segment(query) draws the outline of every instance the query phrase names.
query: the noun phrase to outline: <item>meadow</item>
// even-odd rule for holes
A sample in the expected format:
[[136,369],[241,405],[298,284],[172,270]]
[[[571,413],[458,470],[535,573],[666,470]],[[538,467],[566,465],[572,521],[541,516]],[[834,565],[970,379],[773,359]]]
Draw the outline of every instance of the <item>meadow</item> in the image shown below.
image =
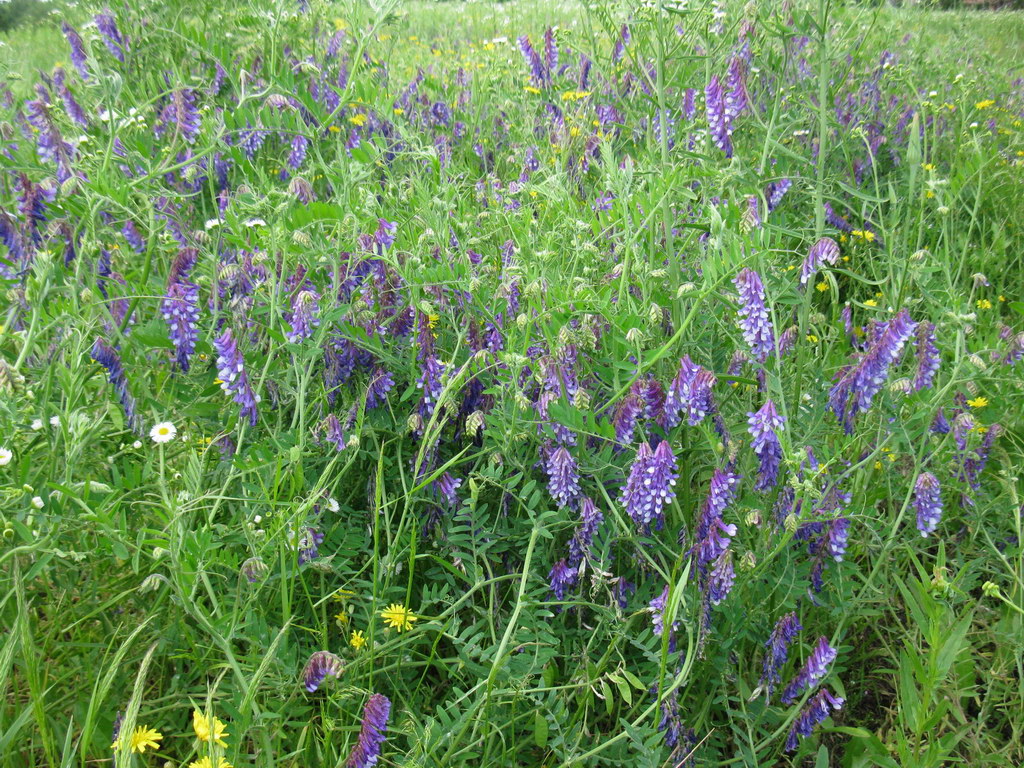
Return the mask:
[[242,4],[144,0],[116,5],[70,4],[0,36],[0,610],[0,767],[233,768],[532,766],[1000,767],[1024,763],[1024,507],[1020,474],[1024,452],[1024,14],[807,2],[398,2],[394,0],[251,0]]

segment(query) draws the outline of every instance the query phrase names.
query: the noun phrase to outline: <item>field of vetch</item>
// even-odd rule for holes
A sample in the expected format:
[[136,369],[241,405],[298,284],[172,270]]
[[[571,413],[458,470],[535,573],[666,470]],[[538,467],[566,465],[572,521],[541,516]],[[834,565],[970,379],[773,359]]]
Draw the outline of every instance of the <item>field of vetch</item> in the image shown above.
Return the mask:
[[1008,766],[1024,761],[1024,506],[1020,497],[1024,430],[1024,78],[1024,15],[804,2],[446,2],[253,0],[245,5],[146,1],[119,5],[61,4],[36,26],[9,31],[0,50],[0,597],[0,766],[169,766],[187,768],[569,766]]

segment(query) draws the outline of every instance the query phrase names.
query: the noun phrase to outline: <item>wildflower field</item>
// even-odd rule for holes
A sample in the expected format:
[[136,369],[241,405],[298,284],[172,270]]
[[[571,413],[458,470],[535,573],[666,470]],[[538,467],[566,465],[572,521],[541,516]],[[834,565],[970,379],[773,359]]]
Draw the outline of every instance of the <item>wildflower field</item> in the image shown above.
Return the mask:
[[1024,565],[1021,467],[1024,444],[1024,15],[818,2],[461,2],[146,0],[61,7],[1,38],[0,94],[0,767],[167,766],[171,768],[721,766],[1015,766],[1024,761]]

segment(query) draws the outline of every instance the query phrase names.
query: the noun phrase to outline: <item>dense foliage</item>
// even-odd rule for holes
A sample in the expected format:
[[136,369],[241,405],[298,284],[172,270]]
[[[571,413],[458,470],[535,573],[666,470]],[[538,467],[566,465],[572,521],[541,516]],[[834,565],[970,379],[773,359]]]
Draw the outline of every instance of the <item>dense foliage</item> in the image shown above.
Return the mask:
[[0,338],[0,480],[3,496],[0,764],[15,765],[329,766],[596,765],[1010,765],[1024,759],[1020,463],[1024,310],[1021,275],[1024,87],[1008,73],[1021,63],[974,46],[934,45],[916,12],[838,10],[822,5],[701,3],[408,5],[257,2],[244,6],[141,2],[64,22],[53,69],[4,86],[0,128],[0,268],[7,296]]

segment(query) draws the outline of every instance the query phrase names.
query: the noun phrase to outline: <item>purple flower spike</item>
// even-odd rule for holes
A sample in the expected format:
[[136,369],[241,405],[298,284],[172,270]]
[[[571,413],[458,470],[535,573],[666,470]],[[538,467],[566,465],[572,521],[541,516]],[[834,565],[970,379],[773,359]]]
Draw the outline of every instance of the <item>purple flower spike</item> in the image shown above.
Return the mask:
[[377,764],[383,743],[386,737],[386,731],[391,709],[391,703],[387,697],[374,693],[365,706],[358,742],[353,748],[346,763],[346,768],[369,768]]
[[244,418],[248,417],[250,425],[254,426],[258,420],[257,405],[259,398],[253,391],[244,367],[244,359],[238,349],[229,327],[222,335],[214,340],[214,348],[218,355],[217,366],[222,390],[233,396],[234,401],[241,406],[240,415]]
[[745,268],[735,278],[734,283],[739,293],[742,305],[739,311],[739,324],[744,337],[758,361],[763,363],[774,350],[774,335],[773,328],[765,301],[765,292],[760,276],[753,270]]
[[1007,365],[1014,365],[1022,359],[1024,359],[1024,331],[1012,337],[1008,346],[1007,352],[1002,362]]
[[801,265],[800,287],[804,288],[813,278],[823,263],[833,265],[838,261],[840,254],[839,246],[832,238],[822,237],[810,249],[807,256]]
[[680,361],[679,371],[671,383],[666,394],[661,421],[661,425],[666,429],[671,429],[681,422],[681,413],[685,412],[687,421],[691,426],[699,424],[708,413],[715,409],[711,390],[718,380],[713,373],[693,363],[687,354]]
[[297,292],[292,299],[290,315],[288,319],[290,328],[285,334],[286,338],[293,343],[297,343],[309,338],[313,335],[315,328],[319,326],[320,322],[318,315],[319,311],[318,295],[314,290],[306,288]]
[[898,361],[904,346],[916,330],[916,325],[905,310],[901,310],[891,321],[884,323],[875,341],[857,363],[845,367],[838,373],[838,381],[829,392],[829,408],[834,412],[848,434],[852,434],[855,415],[868,411],[874,396],[880,391],[886,380],[890,366]]
[[311,655],[302,673],[303,681],[307,692],[314,693],[328,676],[339,677],[344,669],[344,663],[339,657],[332,653],[325,651],[318,651]]
[[168,133],[179,137],[188,143],[194,143],[201,131],[201,119],[199,111],[195,103],[195,92],[190,89],[179,89],[174,91],[168,104],[162,109],[154,129],[156,137],[162,137]]
[[97,338],[92,349],[91,357],[107,370],[109,380],[117,393],[124,413],[126,422],[131,430],[141,434],[142,421],[137,411],[136,403],[129,389],[127,378],[117,351],[102,339]]
[[87,66],[87,58],[82,38],[74,28],[69,25],[66,21],[62,21],[61,26],[70,48],[70,57],[72,62],[82,79],[87,81],[90,77]]
[[813,690],[827,674],[830,666],[837,656],[837,651],[828,644],[827,638],[821,637],[816,646],[802,668],[788,685],[782,695],[781,700],[783,704],[789,704],[805,690]]
[[394,379],[391,373],[382,367],[378,365],[374,370],[367,388],[366,395],[366,409],[373,409],[386,402],[388,394],[394,386]]
[[580,491],[578,467],[575,460],[563,445],[547,451],[546,469],[549,479],[549,491],[553,499],[561,506],[569,506],[576,500]]
[[780,671],[787,661],[789,647],[802,628],[795,612],[791,612],[779,619],[765,644],[767,651],[764,658],[762,675],[759,684],[765,687],[770,696],[780,679]]
[[730,122],[738,117],[745,111],[749,109],[749,102],[745,80],[744,64],[741,58],[734,56],[730,61],[728,72],[728,81],[729,91],[724,95],[726,116]]
[[826,549],[836,562],[842,562],[848,545],[850,519],[844,517],[838,517],[829,524],[825,540]]
[[[659,637],[663,634],[664,628],[664,612],[667,604],[669,588],[667,584],[661,594],[650,601],[648,609],[652,615],[653,633]],[[678,627],[680,622],[674,621],[672,627],[673,633]]]
[[569,543],[569,551],[568,564],[570,568],[576,569],[584,559],[591,556],[591,549],[593,545],[593,539],[603,520],[603,515],[601,511],[589,497],[583,497],[580,512],[580,526]]
[[793,184],[789,178],[784,178],[779,181],[768,184],[765,190],[765,196],[767,203],[768,214],[772,212],[780,205],[782,200]]
[[768,399],[756,413],[748,413],[749,431],[753,438],[751,446],[760,460],[759,477],[755,486],[755,490],[765,490],[776,485],[783,451],[776,431],[783,428],[785,420],[777,411],[772,400]]
[[716,74],[711,79],[706,88],[706,111],[710,135],[715,145],[725,153],[726,158],[731,158],[733,153],[731,138],[731,128],[723,95],[723,89]]
[[932,386],[936,375],[940,367],[940,355],[936,345],[935,324],[923,322],[918,326],[915,344],[915,352],[917,359],[917,369],[913,384],[914,391],[919,391]]
[[632,442],[636,426],[643,409],[639,397],[635,394],[630,394],[621,401],[614,414],[613,421],[615,432],[615,440],[619,450]]
[[798,746],[798,737],[807,739],[812,733],[814,728],[830,716],[831,712],[841,709],[845,702],[841,697],[833,696],[827,689],[823,689],[810,699],[792,727],[787,739],[785,747],[787,751],[795,751]]
[[621,494],[621,500],[627,512],[637,525],[648,531],[653,521],[657,529],[663,525],[663,507],[675,497],[674,485],[678,476],[676,470],[676,458],[667,439],[658,444],[657,450],[652,451],[648,443],[641,444]]
[[730,551],[726,550],[717,559],[708,579],[707,595],[711,605],[718,605],[727,597],[733,586],[735,575]]
[[200,313],[198,287],[186,280],[170,285],[161,306],[161,313],[168,325],[170,338],[176,352],[176,363],[183,372],[188,372],[190,365],[190,359],[195,350],[198,334],[198,324]]
[[569,590],[576,584],[577,578],[577,574],[576,570],[569,567],[565,559],[555,563],[549,573],[550,589],[556,600],[560,601],[564,600]]
[[118,28],[113,13],[108,9],[93,17],[97,27],[100,32],[109,51],[120,63],[125,63],[125,56],[127,49],[127,45]]
[[915,492],[914,505],[917,512],[917,527],[923,538],[934,532],[941,519],[943,509],[942,505],[941,490],[938,480],[932,473],[925,472],[920,474],[915,486]]

